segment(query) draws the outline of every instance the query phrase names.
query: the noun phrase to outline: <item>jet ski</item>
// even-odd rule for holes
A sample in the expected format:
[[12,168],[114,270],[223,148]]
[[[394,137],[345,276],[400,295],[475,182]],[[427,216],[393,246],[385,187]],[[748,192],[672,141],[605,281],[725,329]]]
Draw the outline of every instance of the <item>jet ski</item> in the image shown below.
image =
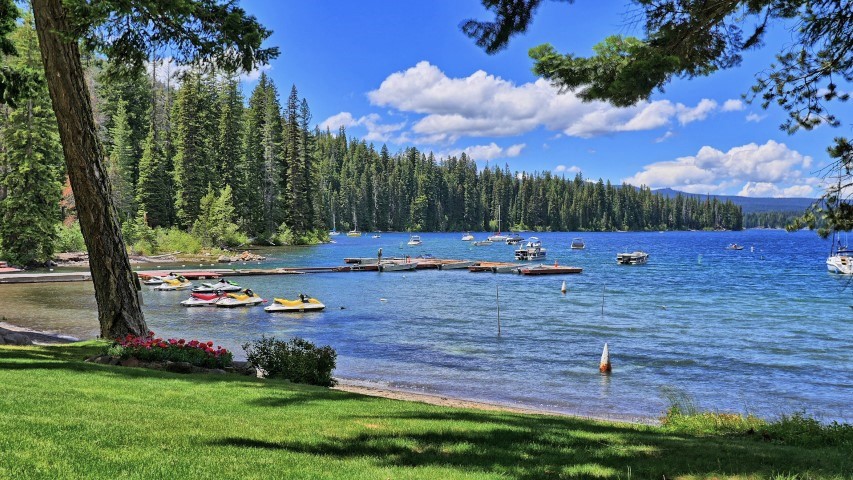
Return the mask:
[[218,291],[227,293],[232,292],[239,292],[242,288],[236,283],[224,279],[220,279],[217,283],[204,283],[200,286],[193,288],[193,293],[213,293]]
[[163,283],[154,287],[154,290],[167,291],[183,290],[192,287],[192,283],[182,276],[178,276],[177,278],[173,279],[164,279]]
[[315,298],[310,298],[301,293],[299,298],[294,300],[290,300],[283,298],[275,298],[273,304],[264,308],[265,311],[270,312],[302,312],[319,311],[324,309],[325,305]]
[[250,289],[246,289],[238,293],[227,293],[225,297],[215,303],[216,307],[226,307],[224,308],[247,306],[254,306],[259,305],[265,301]]
[[142,282],[144,285],[153,286],[162,285],[165,281],[170,280],[178,279],[178,275],[172,272],[167,275],[168,276],[163,277],[157,276],[153,276],[146,280]]
[[190,298],[179,303],[187,307],[214,306],[219,301],[225,298],[226,294],[222,292],[206,293],[200,293],[192,292]]

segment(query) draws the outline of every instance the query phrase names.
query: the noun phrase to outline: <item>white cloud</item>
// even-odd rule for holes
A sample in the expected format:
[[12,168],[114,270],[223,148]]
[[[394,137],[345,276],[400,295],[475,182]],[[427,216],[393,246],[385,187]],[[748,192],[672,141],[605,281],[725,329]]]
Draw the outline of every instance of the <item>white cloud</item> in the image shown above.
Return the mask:
[[249,82],[257,80],[260,77],[261,73],[266,72],[272,69],[272,67],[269,63],[264,65],[261,65],[249,72],[242,72],[239,76],[239,80],[242,82]]
[[674,131],[670,130],[663,135],[655,139],[655,143],[660,143],[674,136]]
[[747,122],[753,122],[757,123],[763,120],[766,116],[767,115],[761,115],[754,113],[749,113],[745,118]]
[[566,165],[557,165],[554,169],[555,172],[560,173],[577,173],[581,172],[581,171],[580,167],[576,166],[567,167]]
[[381,117],[374,113],[355,119],[350,112],[341,112],[328,118],[319,124],[322,130],[328,129],[335,133],[341,126],[348,128],[358,126],[366,127],[367,133],[363,139],[369,141],[387,142],[391,138],[391,134],[399,131],[405,127],[406,121],[395,124],[386,124],[380,123]]
[[721,109],[723,112],[740,111],[744,110],[745,106],[743,101],[738,99],[729,99],[724,102]]
[[743,185],[738,195],[753,196],[814,196],[818,180],[804,173],[812,164],[812,158],[790,149],[784,144],[770,140],[761,146],[754,143],[732,148],[726,152],[704,145],[696,155],[681,157],[674,160],[658,162],[645,166],[642,171],[621,181],[634,185],[646,185],[653,188],[669,187],[692,193],[727,193],[732,187]]
[[567,135],[585,138],[617,132],[651,130],[669,125],[676,120],[683,125],[704,119],[719,109],[717,101],[703,98],[694,108],[665,100],[641,103],[627,108],[617,108],[605,102],[583,102],[571,93],[559,94],[557,89],[544,79],[519,85],[479,70],[467,77],[453,79],[427,61],[422,61],[409,69],[389,75],[378,88],[366,94],[373,105],[425,115],[413,124],[412,131],[422,143],[452,143],[463,137],[490,137],[519,135],[541,127]]
[[506,148],[501,147],[493,142],[487,145],[476,145],[467,147],[463,149],[457,149],[449,152],[445,155],[459,157],[463,152],[470,158],[476,161],[488,161],[499,158],[506,158],[517,157],[526,146],[526,144],[518,144],[512,145]]

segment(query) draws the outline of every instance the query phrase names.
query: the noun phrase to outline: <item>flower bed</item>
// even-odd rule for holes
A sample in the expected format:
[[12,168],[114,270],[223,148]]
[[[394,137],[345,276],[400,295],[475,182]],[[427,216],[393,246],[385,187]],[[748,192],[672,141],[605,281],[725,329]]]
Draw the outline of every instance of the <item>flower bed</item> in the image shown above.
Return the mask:
[[214,347],[214,341],[202,342],[197,340],[171,339],[163,339],[155,336],[153,332],[148,332],[148,335],[144,337],[129,335],[123,338],[116,339],[114,344],[108,348],[107,354],[111,356],[126,359],[131,357],[146,362],[186,362],[198,367],[211,368],[223,368],[233,365],[233,354],[221,346]]

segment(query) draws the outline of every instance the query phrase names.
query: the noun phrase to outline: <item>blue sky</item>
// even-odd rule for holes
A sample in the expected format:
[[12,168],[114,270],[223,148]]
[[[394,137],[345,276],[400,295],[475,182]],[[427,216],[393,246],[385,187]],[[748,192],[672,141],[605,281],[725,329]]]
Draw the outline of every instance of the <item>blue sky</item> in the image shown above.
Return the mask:
[[[588,178],[672,188],[697,193],[737,194],[751,196],[819,196],[822,169],[828,162],[824,151],[834,136],[850,135],[849,123],[834,129],[827,126],[789,136],[778,128],[785,116],[779,108],[763,110],[740,99],[754,81],[754,74],[769,64],[780,45],[791,37],[783,28],[771,32],[765,49],[746,53],[742,66],[703,78],[676,80],[648,101],[630,109],[619,109],[604,103],[582,103],[570,94],[558,95],[553,87],[532,73],[528,49],[549,41],[560,51],[588,55],[593,45],[611,34],[641,34],[626,15],[633,6],[622,2],[545,2],[527,34],[514,38],[507,50],[488,56],[458,29],[462,19],[491,17],[478,0],[281,2],[262,0],[244,0],[242,6],[274,32],[267,44],[279,46],[283,54],[265,69],[285,97],[293,83],[310,104],[314,123],[336,130],[338,125],[346,125],[348,133],[395,151],[411,145],[444,156],[466,151],[481,165],[508,164],[513,171],[550,171],[572,177],[579,170]],[[850,121],[850,105],[834,105],[839,118]],[[255,81],[245,80],[243,89],[248,96]]]

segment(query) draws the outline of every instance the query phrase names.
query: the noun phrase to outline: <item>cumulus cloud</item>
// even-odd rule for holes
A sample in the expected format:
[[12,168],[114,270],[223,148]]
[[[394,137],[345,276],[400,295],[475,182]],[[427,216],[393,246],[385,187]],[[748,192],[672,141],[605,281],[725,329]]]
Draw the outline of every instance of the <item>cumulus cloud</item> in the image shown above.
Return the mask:
[[[368,98],[373,105],[425,115],[411,126],[419,141],[427,143],[453,143],[463,137],[494,137],[519,135],[541,127],[566,135],[585,138],[619,132],[649,130],[664,127],[676,121],[683,125],[702,120],[721,109],[715,100],[703,99],[694,107],[665,100],[640,103],[632,107],[618,108],[604,102],[583,102],[571,93],[559,94],[557,89],[544,79],[518,85],[481,70],[463,78],[452,78],[427,61],[422,61],[409,69],[389,75],[378,88],[368,93]],[[723,107],[734,108],[733,101],[727,101]]]
[[463,149],[457,149],[449,152],[445,155],[459,157],[463,152],[470,158],[476,161],[488,161],[499,158],[509,158],[518,156],[526,146],[526,144],[517,144],[504,148],[497,145],[493,142],[487,145],[476,145],[467,147]]
[[732,148],[725,152],[705,145],[694,155],[658,162],[645,166],[642,171],[621,181],[634,185],[646,185],[653,188],[669,187],[691,193],[728,193],[734,187],[743,186],[737,194],[747,196],[798,196],[809,197],[815,194],[814,186],[820,181],[804,173],[812,166],[813,159],[789,148],[784,144],[770,140],[761,146],[754,143]]
[[320,128],[324,130],[328,128],[330,131],[335,132],[342,126],[348,128],[358,126],[363,126],[367,131],[364,140],[371,141],[385,142],[391,139],[392,135],[405,127],[406,122],[391,124],[383,124],[379,115],[374,113],[355,119],[350,112],[341,112],[328,118],[320,123]]
[[566,165],[558,165],[554,168],[554,172],[561,173],[577,173],[581,172],[581,171],[580,167],[576,166],[567,167]]
[[729,99],[724,102],[721,109],[723,112],[740,111],[744,110],[745,108],[744,102],[742,100],[734,99]]
[[754,113],[749,113],[745,118],[747,122],[753,122],[757,123],[763,120],[766,116],[767,115],[761,115]]

